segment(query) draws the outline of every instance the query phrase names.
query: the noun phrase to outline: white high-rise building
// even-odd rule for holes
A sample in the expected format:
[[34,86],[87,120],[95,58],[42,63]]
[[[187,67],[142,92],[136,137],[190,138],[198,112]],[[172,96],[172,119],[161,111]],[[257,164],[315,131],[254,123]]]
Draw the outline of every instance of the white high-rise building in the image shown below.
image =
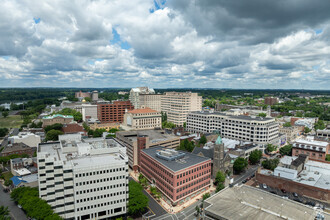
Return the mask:
[[38,168],[39,196],[49,204],[53,209],[57,213],[64,219],[74,219],[78,220],[87,219],[104,219],[125,214],[127,212],[126,207],[128,200],[128,158],[126,155],[126,149],[114,139],[105,139],[101,138],[81,139],[80,134],[59,135],[59,142],[47,143],[38,144]]
[[199,96],[198,93],[184,92],[167,92],[162,96],[161,101],[161,111],[166,113],[167,115],[167,121],[171,122],[177,125],[181,125],[182,126],[186,120],[188,113],[192,111],[200,111],[202,108],[202,96]]
[[[133,88],[130,90],[129,99],[131,103],[134,107],[136,109],[137,109],[141,108],[140,99],[140,94],[155,94],[155,93],[154,89],[146,87],[136,87],[138,88]],[[146,107],[150,107],[151,108],[150,106],[146,106]],[[153,109],[156,110],[158,109]]]

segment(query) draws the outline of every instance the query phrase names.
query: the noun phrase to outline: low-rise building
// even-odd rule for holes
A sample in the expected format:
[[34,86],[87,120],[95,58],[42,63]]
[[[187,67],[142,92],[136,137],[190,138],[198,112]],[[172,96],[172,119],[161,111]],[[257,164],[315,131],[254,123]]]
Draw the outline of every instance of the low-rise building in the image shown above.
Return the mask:
[[36,134],[28,132],[20,132],[18,135],[9,137],[8,139],[9,143],[23,143],[31,147],[37,147],[41,140],[40,136]]
[[28,154],[31,158],[36,151],[36,148],[31,147],[23,143],[14,143],[12,144],[8,144],[1,153],[1,156],[9,156],[15,154]]
[[38,187],[38,175],[36,172],[35,174],[31,174],[23,176],[15,176],[11,178],[13,184],[15,188],[18,187]]
[[80,125],[77,123],[72,123],[68,124],[64,124],[62,128],[61,129],[64,134],[72,134],[79,133],[81,135],[86,136],[87,134],[87,133],[82,125]]
[[275,97],[265,97],[264,100],[264,104],[269,105],[273,105],[278,103],[279,102],[279,98]]
[[70,115],[68,115],[54,114],[56,115],[46,116],[42,118],[43,122],[43,127],[44,127],[55,124],[59,123],[60,124],[68,124],[73,122],[74,121],[74,117]]
[[330,135],[330,125],[327,125],[327,128],[322,130],[318,129],[316,132],[316,136],[320,138],[328,139],[329,141]]
[[180,137],[177,136],[170,133],[166,133],[166,131],[162,130],[140,130],[136,131],[122,131],[116,132],[116,138],[126,146],[127,153],[129,160],[129,166],[135,170],[139,169],[140,152],[142,149],[146,149],[157,146],[162,146],[168,148],[175,148],[179,146],[180,142]]
[[165,197],[167,202],[173,205],[180,204],[189,200],[208,189],[211,183],[211,159],[204,157],[197,156],[197,155],[181,151],[177,151],[173,149],[167,149],[163,147],[153,147],[141,150],[141,159],[140,161],[141,173],[159,189]]
[[93,130],[98,129],[104,129],[108,131],[114,128],[117,129],[119,129],[121,124],[119,123],[95,123],[88,125],[91,127],[89,128]]
[[37,171],[37,166],[36,159],[35,157],[33,158],[15,158],[10,160],[10,164],[11,172],[14,176],[18,175],[19,176],[18,172],[15,171],[28,167],[31,174],[32,173],[36,173]]
[[97,118],[103,123],[122,123],[124,118],[124,115],[126,111],[133,110],[134,108],[130,101],[115,101],[112,103],[99,103],[97,107],[98,115],[97,113]]
[[150,129],[161,128],[162,124],[161,118],[161,114],[160,112],[147,107],[144,108],[131,110],[124,114],[124,120],[123,124],[129,128],[135,130],[139,130]]
[[292,143],[300,134],[300,130],[299,126],[283,127],[283,126],[279,128],[279,133],[282,133],[286,135],[286,139],[288,143]]
[[313,139],[309,138],[310,139],[300,139],[295,141],[292,146],[292,154],[293,156],[297,156],[301,154],[305,154],[309,156],[310,159],[315,160],[325,161],[326,155],[329,154],[330,145],[329,142],[325,141],[317,141]]
[[37,158],[38,156],[38,166],[39,196],[51,206],[55,213],[59,214],[64,219],[102,219],[113,218],[127,213],[128,195],[128,161],[125,150],[120,143],[113,139],[94,138],[86,139],[82,139],[80,134],[73,134],[69,135],[60,135],[58,142],[39,144]]

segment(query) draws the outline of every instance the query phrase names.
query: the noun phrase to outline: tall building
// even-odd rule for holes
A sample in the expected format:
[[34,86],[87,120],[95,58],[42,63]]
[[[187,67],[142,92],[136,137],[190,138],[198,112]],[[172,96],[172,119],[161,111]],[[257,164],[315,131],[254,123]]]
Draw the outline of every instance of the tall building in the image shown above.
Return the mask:
[[167,114],[167,121],[171,122],[177,125],[182,126],[186,120],[188,113],[194,111],[200,111],[202,108],[202,97],[197,95],[199,94],[197,93],[185,92],[167,92],[162,96],[161,101],[161,110]]
[[140,108],[140,94],[155,94],[155,93],[154,89],[147,87],[136,87],[138,88],[133,88],[130,90],[129,99],[134,107],[135,108]]
[[63,219],[105,219],[125,214],[127,211],[126,207],[128,200],[128,159],[125,153],[125,149],[117,142],[113,139],[104,139],[100,138],[86,139],[81,139],[80,135],[73,134],[59,136],[59,142],[45,143],[39,144],[37,157],[38,161],[39,196],[49,204],[56,213],[60,215]]
[[75,92],[75,98],[83,98],[87,97],[90,98],[91,96],[92,95],[88,92],[84,92],[80,91],[79,92]]
[[140,164],[142,173],[150,182],[154,183],[159,190],[163,193],[172,205],[181,204],[186,201],[203,192],[210,187],[211,173],[211,158],[202,157],[191,153],[181,151],[177,151],[173,149],[167,149],[163,147],[152,147],[154,148],[144,149],[141,152],[141,157]]
[[160,94],[140,94],[139,97],[139,107],[134,107],[137,108],[142,108],[144,106],[160,112],[161,110],[161,97],[164,95]]
[[93,102],[99,101],[98,100],[98,91],[94,90],[91,94],[91,98]]
[[276,97],[265,97],[264,100],[264,104],[269,105],[273,105],[278,103],[279,101],[280,100]]
[[112,103],[99,103],[97,106],[97,118],[103,123],[110,123],[117,122],[122,123],[123,121],[124,115],[127,110],[133,110],[134,108],[130,101],[115,101]]
[[219,112],[199,111],[189,113],[187,119],[187,124],[186,129],[191,132],[198,133],[210,133],[216,130],[220,131],[221,137],[229,138],[244,141],[252,142],[256,144],[266,144],[270,143],[278,145],[279,143],[279,126],[274,118],[265,118],[253,116],[235,115],[229,115]]
[[152,129],[157,128],[161,128],[162,124],[161,119],[161,113],[155,110],[148,108],[143,108],[139,109],[135,109],[127,112],[124,116],[124,126],[126,126],[131,129],[135,130]]
[[92,118],[94,119],[97,119],[98,115],[97,114],[97,105],[86,104],[82,104],[84,105],[81,105],[82,120],[84,121],[88,121],[86,120]]

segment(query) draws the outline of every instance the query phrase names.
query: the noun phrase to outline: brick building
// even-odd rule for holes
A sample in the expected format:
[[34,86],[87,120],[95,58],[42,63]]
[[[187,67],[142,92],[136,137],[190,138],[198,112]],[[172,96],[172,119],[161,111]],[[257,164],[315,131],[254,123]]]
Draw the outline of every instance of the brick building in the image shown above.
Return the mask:
[[46,116],[42,118],[43,122],[43,127],[44,127],[55,124],[59,123],[60,124],[66,124],[70,123],[74,121],[74,117],[70,115],[68,115],[54,114],[56,115]]
[[87,135],[87,133],[83,127],[83,126],[80,125],[76,123],[69,123],[71,124],[67,124],[63,125],[62,129],[61,129],[64,134],[69,134],[80,133],[82,135]]
[[97,109],[97,118],[103,123],[109,123],[117,122],[122,123],[123,121],[124,115],[126,110],[133,110],[134,108],[130,101],[115,101],[112,103],[104,103],[98,104]]
[[292,146],[292,154],[293,156],[297,156],[300,154],[304,154],[308,155],[310,159],[314,160],[325,161],[326,155],[330,153],[329,152],[330,145],[328,142],[324,141],[319,141],[308,139],[300,139],[296,141],[295,141]]
[[265,97],[264,102],[264,104],[269,105],[273,105],[278,103],[279,101],[280,100],[276,97]]
[[5,148],[1,153],[1,156],[7,156],[15,154],[27,154],[32,157],[37,148],[33,148],[23,143],[15,143],[11,144],[8,144]]
[[211,159],[205,157],[201,157],[193,154],[181,151],[177,151],[173,149],[168,149],[158,146],[160,147],[155,147],[141,150],[141,159],[140,161],[141,173],[147,177],[162,193],[166,197],[166,201],[172,205],[181,204],[206,190],[210,187],[211,173]]

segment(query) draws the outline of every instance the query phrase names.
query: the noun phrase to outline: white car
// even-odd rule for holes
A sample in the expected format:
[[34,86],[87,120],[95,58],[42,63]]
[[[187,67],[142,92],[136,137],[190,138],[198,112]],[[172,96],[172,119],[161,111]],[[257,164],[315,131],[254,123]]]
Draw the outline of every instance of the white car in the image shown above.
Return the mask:
[[21,210],[22,206],[18,204],[18,208],[20,208]]
[[266,189],[267,187],[267,186],[264,182],[263,184],[263,188]]

